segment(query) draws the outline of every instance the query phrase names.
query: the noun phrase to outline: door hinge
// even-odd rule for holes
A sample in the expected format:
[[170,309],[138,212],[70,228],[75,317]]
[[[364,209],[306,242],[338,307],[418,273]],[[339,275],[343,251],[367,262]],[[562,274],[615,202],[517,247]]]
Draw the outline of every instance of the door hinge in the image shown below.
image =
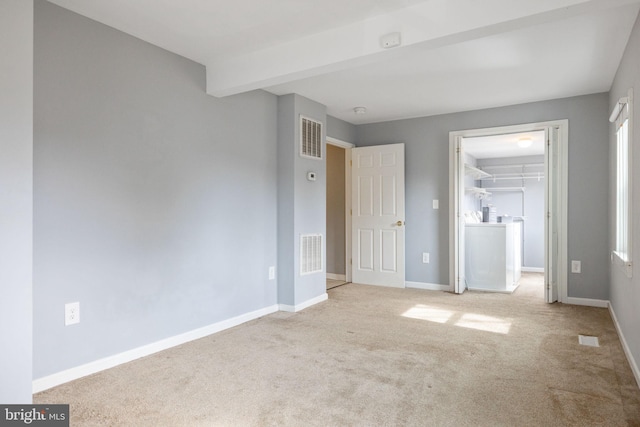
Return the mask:
[[551,218],[551,213],[549,212],[547,212],[547,218]]
[[350,159],[350,165],[352,168],[353,163],[352,159],[351,161]]
[[547,139],[547,146],[550,146],[550,139]]
[[350,214],[352,217],[352,209],[350,209]]
[[456,152],[457,154],[461,153],[461,149],[460,147],[456,147]]
[[352,264],[352,259],[349,260],[350,264],[351,266]]
[[551,285],[552,284],[548,283],[547,283],[546,287],[547,285],[547,290],[551,290]]

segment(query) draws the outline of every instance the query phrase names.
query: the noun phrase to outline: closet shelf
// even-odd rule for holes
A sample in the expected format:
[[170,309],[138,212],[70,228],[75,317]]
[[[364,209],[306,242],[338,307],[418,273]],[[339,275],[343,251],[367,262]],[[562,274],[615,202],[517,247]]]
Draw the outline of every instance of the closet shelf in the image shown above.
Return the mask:
[[471,165],[465,163],[465,175],[470,176],[477,180],[482,179],[490,178],[491,176],[490,174]]
[[523,192],[525,191],[525,187],[490,187],[486,189],[489,190],[493,192]]
[[535,179],[540,180],[545,178],[544,173],[540,172],[526,172],[522,173],[503,173],[491,175],[488,177],[478,179],[483,180],[494,180],[492,181],[501,180],[514,180],[531,179]]
[[483,188],[473,187],[466,187],[465,190],[466,192],[475,195],[477,198],[481,199],[485,199],[491,197],[491,193],[487,191],[487,190]]
[[526,168],[533,168],[544,167],[544,163],[529,163],[525,164],[515,164],[493,165],[482,165],[483,169],[509,169],[520,168],[522,171]]

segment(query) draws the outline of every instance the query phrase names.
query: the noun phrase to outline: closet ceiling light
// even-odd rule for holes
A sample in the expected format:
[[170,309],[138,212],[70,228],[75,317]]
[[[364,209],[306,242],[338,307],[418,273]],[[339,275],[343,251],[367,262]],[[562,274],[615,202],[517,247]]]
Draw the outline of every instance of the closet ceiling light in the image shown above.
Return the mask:
[[517,142],[519,147],[523,148],[527,148],[531,146],[533,142],[532,138],[530,137],[522,137]]
[[361,115],[366,114],[367,110],[366,107],[355,107],[353,110],[355,114]]

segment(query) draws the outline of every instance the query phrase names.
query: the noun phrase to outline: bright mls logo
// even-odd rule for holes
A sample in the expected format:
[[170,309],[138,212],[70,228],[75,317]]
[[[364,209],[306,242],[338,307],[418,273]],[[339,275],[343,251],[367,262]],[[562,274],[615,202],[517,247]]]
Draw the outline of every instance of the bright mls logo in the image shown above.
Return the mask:
[[9,426],[23,426],[27,425],[45,427],[69,427],[69,405],[61,404],[53,405],[0,405],[0,427]]

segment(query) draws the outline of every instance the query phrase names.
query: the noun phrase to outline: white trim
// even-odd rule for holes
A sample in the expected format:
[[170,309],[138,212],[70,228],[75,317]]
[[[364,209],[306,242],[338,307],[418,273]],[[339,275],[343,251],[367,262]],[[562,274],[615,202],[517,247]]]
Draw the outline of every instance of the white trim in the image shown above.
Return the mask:
[[449,291],[451,286],[445,285],[429,283],[418,282],[406,281],[405,286],[406,288],[410,288],[427,290],[440,291]]
[[558,301],[568,303],[568,274],[567,265],[568,239],[567,235],[568,224],[568,141],[569,123],[567,119],[507,126],[456,131],[449,132],[450,188],[449,242],[450,250],[449,256],[450,272],[450,289],[453,293],[455,289],[456,268],[457,264],[456,256],[457,236],[455,216],[456,201],[455,194],[456,180],[454,167],[456,166],[455,156],[457,139],[461,137],[471,137],[486,136],[542,130],[552,127],[559,127],[559,158],[560,174],[558,178],[559,184],[559,197],[561,204],[558,208],[559,251],[558,260]]
[[325,291],[325,293],[295,306],[283,304],[278,304],[278,308],[280,311],[291,312],[298,312],[304,309],[316,304],[328,300],[328,295]]
[[536,267],[523,267],[525,266],[521,267],[521,272],[543,273],[545,272],[545,270],[544,268]]
[[585,306],[601,308],[606,308],[610,305],[608,300],[593,299],[573,297],[567,297],[566,303],[572,305]]
[[[627,97],[619,100],[610,117],[610,122],[615,122],[616,128],[615,136],[616,150],[616,158],[619,158],[618,147],[619,142],[618,135],[619,126],[626,120],[627,122],[627,184],[627,208],[626,216],[627,220],[625,238],[627,242],[626,247],[626,254],[621,255],[616,249],[618,249],[618,222],[619,218],[617,197],[614,197],[615,205],[615,217],[614,226],[615,232],[614,251],[612,251],[612,262],[624,271],[626,275],[630,280],[633,276],[633,185],[633,157],[634,135],[634,97],[633,88],[629,88]],[[619,174],[616,162],[616,176]],[[626,113],[622,108],[626,105],[627,107]],[[623,122],[618,122],[619,117]],[[624,111],[624,116],[620,116]],[[616,182],[616,192],[618,191]]]
[[400,284],[390,284],[386,283],[382,284],[374,283],[361,283],[355,282],[355,284],[366,286],[385,287],[390,288],[403,289],[407,286],[404,282]]
[[456,216],[458,210],[460,209],[459,204],[460,197],[459,193],[460,189],[458,165],[458,155],[459,142],[462,132],[449,132],[449,249],[449,291],[455,293],[456,291],[456,282],[461,279],[458,274],[461,269],[458,264],[460,251],[459,246],[459,225],[462,219],[458,220]]
[[345,253],[346,279],[347,283],[352,281],[352,214],[351,216],[352,208],[352,166],[351,168],[352,160],[352,151],[351,148],[345,150],[345,227]]
[[610,116],[609,121],[612,123],[616,122],[619,116],[623,109],[629,102],[629,97],[623,97],[618,100]]
[[609,303],[609,311],[613,322],[622,345],[622,347],[626,356],[632,371],[636,380],[637,385],[640,387],[640,370],[636,362],[625,338],[618,321],[611,303]]
[[558,163],[561,169],[559,179],[560,184],[559,195],[561,205],[558,220],[559,243],[558,276],[558,300],[563,303],[567,301],[568,297],[568,236],[569,232],[568,225],[568,201],[569,197],[568,182],[568,169],[569,159],[568,155],[569,137],[569,121],[567,119],[554,122],[559,128],[559,153],[560,157]]
[[623,270],[628,278],[631,279],[633,275],[633,261],[626,261],[622,258],[618,252],[612,250],[611,254],[611,258],[612,264],[617,266]]
[[328,136],[326,138],[326,142],[331,145],[337,146],[346,149],[350,149],[355,147],[355,144],[351,143],[335,138]]
[[197,339],[202,338],[278,311],[278,305],[274,305],[247,313],[187,332],[117,354],[100,359],[37,379],[33,380],[32,385],[33,393],[37,393],[62,384],[123,364]]
[[326,278],[332,280],[339,280],[346,281],[346,275],[342,274],[340,274],[326,273]]

